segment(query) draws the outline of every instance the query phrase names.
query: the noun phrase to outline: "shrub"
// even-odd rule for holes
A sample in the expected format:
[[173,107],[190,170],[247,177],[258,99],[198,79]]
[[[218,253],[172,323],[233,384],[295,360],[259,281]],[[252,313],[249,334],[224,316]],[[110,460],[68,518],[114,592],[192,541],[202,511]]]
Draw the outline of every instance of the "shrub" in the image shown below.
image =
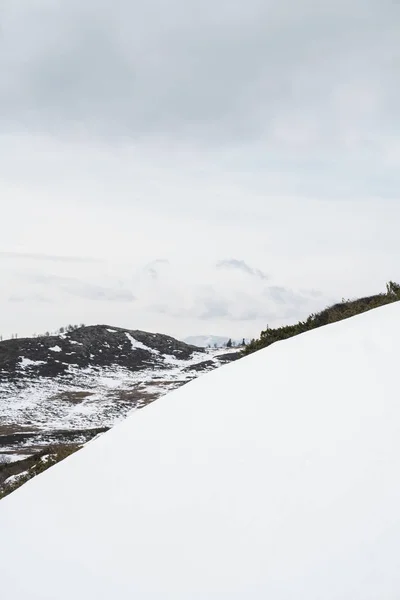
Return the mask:
[[312,314],[304,321],[300,321],[296,324],[292,325],[282,326],[278,328],[272,329],[268,327],[260,333],[260,338],[253,340],[247,345],[243,351],[244,355],[251,353],[266,347],[274,343],[322,326],[342,320],[381,306],[400,300],[400,285],[390,280],[386,286],[386,293],[376,295],[352,300],[344,300],[340,303],[335,304],[318,313]]

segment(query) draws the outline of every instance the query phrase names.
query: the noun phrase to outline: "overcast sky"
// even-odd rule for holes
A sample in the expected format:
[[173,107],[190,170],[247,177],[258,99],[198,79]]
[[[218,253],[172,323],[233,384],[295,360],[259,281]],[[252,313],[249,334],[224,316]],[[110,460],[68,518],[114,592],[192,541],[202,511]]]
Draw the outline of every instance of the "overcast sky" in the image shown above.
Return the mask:
[[383,291],[387,279],[400,279],[400,2],[393,0],[145,0],[2,0],[0,7],[0,183],[1,214],[0,249],[0,335],[28,335],[72,323],[105,323],[178,335],[215,334],[250,338],[268,325],[294,321],[343,298]]

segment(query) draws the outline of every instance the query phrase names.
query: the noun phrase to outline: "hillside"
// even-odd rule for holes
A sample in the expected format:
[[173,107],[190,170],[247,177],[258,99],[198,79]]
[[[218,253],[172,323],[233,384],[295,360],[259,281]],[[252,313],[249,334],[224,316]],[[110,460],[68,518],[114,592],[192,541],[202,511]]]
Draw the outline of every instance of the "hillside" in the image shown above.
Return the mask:
[[115,365],[127,368],[132,371],[150,365],[157,367],[165,363],[166,355],[180,360],[186,360],[192,356],[194,352],[202,352],[199,348],[184,343],[165,335],[100,325],[96,326],[84,326],[56,336],[44,336],[36,338],[14,339],[0,342],[0,381],[10,380],[35,373],[36,376],[50,377],[67,373],[71,367],[85,368],[90,367],[101,367]]
[[209,351],[186,344],[168,336],[101,325],[80,328],[55,336],[0,341],[0,497],[28,478],[59,459],[80,448],[84,443],[107,430],[133,410],[144,406],[171,390],[210,370],[238,357],[237,353],[221,350]]
[[343,299],[341,303],[337,303],[324,309],[320,312],[311,314],[305,321],[301,321],[293,325],[287,325],[276,328],[268,328],[261,332],[259,339],[253,339],[245,348],[242,353],[246,355],[269,346],[277,341],[281,341],[308,331],[352,317],[362,313],[400,300],[400,285],[390,280],[386,286],[386,293],[382,293],[371,296],[348,300]]
[[400,595],[399,563],[400,549],[400,453],[398,385],[398,341],[400,333],[400,303],[395,303],[281,342],[207,374],[137,412],[74,455],[34,479],[0,502],[1,559],[1,590],[7,600],[83,599],[154,600],[223,599],[326,600],[396,600]]

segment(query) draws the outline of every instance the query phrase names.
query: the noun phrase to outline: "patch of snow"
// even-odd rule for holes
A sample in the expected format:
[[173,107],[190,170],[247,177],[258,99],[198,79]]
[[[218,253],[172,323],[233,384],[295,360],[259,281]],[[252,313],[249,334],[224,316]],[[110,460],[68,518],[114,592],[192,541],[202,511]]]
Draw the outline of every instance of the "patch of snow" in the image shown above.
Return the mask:
[[50,351],[57,352],[61,352],[62,350],[60,346],[56,345],[56,346],[49,348]]
[[[54,378],[38,377],[24,381],[23,386],[16,382],[8,382],[0,384],[0,424],[28,423],[32,427],[46,431],[66,429],[80,429],[100,427],[110,427],[133,410],[152,399],[153,400],[167,393],[170,389],[178,387],[202,374],[193,370],[185,370],[189,366],[209,359],[213,356],[214,350],[208,354],[195,353],[189,360],[181,360],[171,356],[163,357],[164,365],[154,370],[151,360],[148,368],[132,371],[123,367],[98,367],[90,366],[83,369],[76,364],[68,364],[67,372]],[[75,404],[65,401],[65,393],[88,390],[88,397],[81,402]],[[134,399],[122,400],[129,397],[133,389],[140,393],[134,394]],[[90,412],[85,408],[88,404],[94,408]],[[218,367],[218,363],[210,366],[208,370]]]
[[46,364],[46,361],[35,361],[27,358],[21,357],[19,364],[19,367],[23,369],[27,368],[28,367],[33,367],[38,366],[44,364]]
[[398,340],[400,336],[400,302],[283,341],[203,376],[132,415],[110,431],[0,501],[2,593],[7,600],[39,600],[57,595],[57,600],[88,598],[203,600],[293,600],[298,598],[340,600],[352,600],[356,597],[371,600],[399,598],[400,404],[398,400]]
[[131,343],[132,349],[142,349],[154,354],[161,354],[158,350],[151,348],[133,338],[129,333],[125,332],[125,334],[128,339]]
[[7,486],[15,483],[19,480],[26,475],[27,475],[28,471],[23,471],[21,473],[9,476],[3,483],[4,486]]
[[31,455],[16,454],[0,453],[0,464],[11,463],[18,462],[27,458]]
[[80,346],[84,345],[83,344],[74,340],[69,340],[70,344],[82,345]]
[[112,329],[107,329],[107,331],[113,333],[117,333],[117,331]]

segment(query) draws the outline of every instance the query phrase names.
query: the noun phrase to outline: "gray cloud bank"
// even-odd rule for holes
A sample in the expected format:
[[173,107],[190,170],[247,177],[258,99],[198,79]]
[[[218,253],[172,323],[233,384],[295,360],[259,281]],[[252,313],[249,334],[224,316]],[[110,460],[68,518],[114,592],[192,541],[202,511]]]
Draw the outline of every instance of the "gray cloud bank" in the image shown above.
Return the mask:
[[[96,134],[131,136],[170,133],[194,136],[210,143],[259,138],[260,133],[266,133],[278,142],[300,145],[312,140],[322,143],[328,139],[344,142],[340,135],[352,135],[344,129],[352,126],[356,138],[362,125],[370,135],[356,141],[367,148],[377,127],[389,134],[390,119],[398,113],[399,90],[396,83],[400,4],[386,0],[362,0],[327,2],[254,0],[242,1],[153,0],[143,3],[118,0],[112,3],[97,0],[77,1],[4,0],[2,7],[2,26],[0,42],[0,63],[1,71],[0,104],[2,125],[8,129],[17,123],[40,131],[79,130],[79,124]],[[385,118],[378,123],[374,119],[378,105],[385,108]]]
[[259,269],[256,269],[248,265],[244,260],[232,259],[226,259],[217,262],[216,267],[221,268],[234,269],[239,270],[250,275],[258,277],[263,280],[267,280],[268,276],[264,272]]
[[63,256],[53,255],[34,253],[10,252],[0,251],[0,259],[17,259],[24,260],[45,261],[67,263],[98,263],[102,261],[100,259],[84,257]]

